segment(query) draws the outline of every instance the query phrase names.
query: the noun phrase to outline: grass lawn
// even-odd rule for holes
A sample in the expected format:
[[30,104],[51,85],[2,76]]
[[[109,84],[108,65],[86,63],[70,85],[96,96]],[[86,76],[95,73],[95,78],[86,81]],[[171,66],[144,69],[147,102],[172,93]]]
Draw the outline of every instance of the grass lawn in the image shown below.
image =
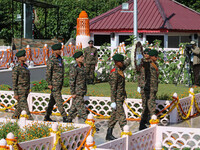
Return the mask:
[[[166,100],[167,99],[172,99],[172,94],[176,92],[180,98],[185,97],[189,95],[188,90],[189,92],[189,88],[188,87],[184,85],[180,85],[176,86],[173,84],[159,84],[159,87],[157,95],[158,99],[162,100],[162,99]],[[105,83],[98,83],[94,85],[88,85],[88,89],[87,96],[95,96],[106,97],[110,97],[110,86],[107,82]],[[140,98],[140,94],[137,91],[137,83],[130,82],[126,82],[126,90],[128,98]],[[62,94],[70,95],[70,88],[68,87],[64,87],[62,91]],[[200,92],[200,87],[195,87],[195,93]],[[50,92],[50,90],[46,90],[42,92]]]

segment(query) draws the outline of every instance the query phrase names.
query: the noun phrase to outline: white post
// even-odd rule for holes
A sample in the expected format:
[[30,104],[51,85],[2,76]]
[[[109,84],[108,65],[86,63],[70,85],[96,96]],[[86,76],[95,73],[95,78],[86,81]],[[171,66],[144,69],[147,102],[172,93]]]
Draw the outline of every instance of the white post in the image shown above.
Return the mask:
[[[94,119],[93,114],[90,113],[87,118],[87,121],[92,124],[94,124]],[[90,132],[90,135],[92,135],[93,131],[93,127]],[[92,127],[92,126],[91,125],[91,127]]]
[[28,107],[30,112],[34,111],[33,110],[33,108],[32,104],[33,106],[32,101],[32,93],[29,93],[28,97],[27,98]]
[[7,143],[5,139],[1,139],[0,142],[1,149],[5,149],[5,150],[9,147],[7,147]]
[[122,131],[126,134],[122,135],[122,137],[126,137],[126,149],[128,150],[129,146],[129,136],[132,136],[128,134],[130,133],[130,129],[128,125],[125,125],[123,128],[124,131]]
[[14,134],[11,132],[7,134],[6,140],[8,145],[9,145],[10,149],[10,150],[14,150],[14,148],[12,144],[15,142]]
[[[171,111],[170,116],[170,123],[177,123],[178,121],[178,113],[177,108],[175,108]],[[178,98],[178,97],[177,93],[174,93],[173,96],[174,98]]]
[[[193,115],[195,112],[195,103],[193,103],[193,104],[190,115]],[[194,89],[192,88],[191,87],[189,91],[192,93],[194,93]],[[191,94],[189,94],[189,96],[191,99],[192,101],[193,95]]]
[[[129,110],[126,105],[125,103],[123,103],[124,113],[125,111],[126,118],[128,118],[128,110]],[[128,106],[128,103],[125,99],[125,102],[127,103]]]
[[93,138],[91,135],[89,135],[86,140],[85,150],[95,150],[95,148],[93,148],[95,145]]
[[24,128],[25,125],[26,127],[27,115],[27,114],[25,110],[24,109],[21,113],[20,119],[19,119],[18,123],[20,127],[20,128]]
[[[161,124],[165,126],[168,124],[169,120],[168,121],[167,116],[169,115],[168,113],[165,117],[160,120]],[[165,103],[165,107],[169,106],[170,104],[171,103],[167,100]]]
[[[57,136],[56,133],[58,130],[58,126],[55,122],[53,125],[52,123],[52,130],[54,130],[50,133],[51,137],[52,135],[54,139],[53,141],[55,141],[53,143],[55,144],[57,140]],[[59,141],[58,142],[55,149],[58,150],[62,149],[61,148]]]
[[137,0],[134,0],[134,16],[133,14],[134,18],[133,21],[134,19],[133,25],[134,23],[134,35],[136,38],[137,41],[137,27],[138,29],[137,22]]
[[[156,115],[152,115],[151,118],[150,123],[150,127],[152,127],[157,126],[159,122],[157,122],[157,116]],[[154,122],[151,122],[152,121]]]

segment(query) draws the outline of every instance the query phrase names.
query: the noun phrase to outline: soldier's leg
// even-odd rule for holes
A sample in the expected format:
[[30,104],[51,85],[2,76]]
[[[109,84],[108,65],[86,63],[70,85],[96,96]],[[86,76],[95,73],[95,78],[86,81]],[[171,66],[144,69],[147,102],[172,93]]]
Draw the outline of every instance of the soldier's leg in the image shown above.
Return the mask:
[[66,117],[67,115],[63,107],[63,100],[61,94],[61,90],[60,89],[56,90],[58,91],[52,92],[52,94],[54,98],[59,111],[63,117]]
[[108,124],[108,128],[114,128],[114,127],[118,120],[117,115],[117,110],[112,108],[111,116],[109,121]]
[[20,96],[19,107],[20,105],[21,111],[24,110],[25,110],[29,118],[27,119],[32,120],[33,120],[33,118],[29,110],[28,104],[27,100],[28,94],[24,94]]
[[150,117],[151,119],[152,115],[155,115],[156,107],[156,101],[155,103],[156,97],[156,93],[158,92],[152,91],[154,92],[150,92],[150,96],[148,102],[147,103],[149,111]]
[[81,96],[77,95],[76,98],[76,105],[77,111],[79,115],[79,116],[85,120],[87,119],[87,113],[84,101],[84,96]]
[[95,70],[95,65],[91,65],[90,68],[90,75],[91,83],[94,83],[94,76],[95,78],[94,74]]
[[50,116],[52,113],[53,108],[55,104],[56,103],[52,93],[54,92],[51,92],[50,98],[46,112],[46,116],[50,117]]
[[76,116],[77,115],[77,111],[76,104],[77,104],[76,99],[73,99],[72,101],[72,105],[69,110],[68,114],[68,118],[69,120],[73,120]]
[[91,82],[90,81],[90,65],[86,65],[86,75],[87,83]]
[[117,120],[119,120],[119,124],[121,128],[122,132],[123,131],[123,127],[127,124],[126,116],[124,111],[123,104],[124,101],[118,101],[120,102],[117,101],[116,105],[117,105],[116,109],[117,107],[117,113],[116,117],[120,119]]
[[18,103],[15,108],[14,114],[12,115],[12,119],[19,119],[21,112],[22,111],[20,107],[19,100]]

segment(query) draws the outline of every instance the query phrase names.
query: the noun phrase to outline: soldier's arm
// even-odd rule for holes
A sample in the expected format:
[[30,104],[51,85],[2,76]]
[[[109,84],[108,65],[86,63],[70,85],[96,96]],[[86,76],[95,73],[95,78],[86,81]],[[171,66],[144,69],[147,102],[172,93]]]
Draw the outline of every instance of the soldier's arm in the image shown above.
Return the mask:
[[52,81],[53,69],[53,62],[49,60],[50,61],[47,61],[46,75],[46,80],[48,84],[48,85],[52,85]]
[[114,72],[113,71],[110,75],[110,81],[109,81],[111,88],[111,102],[116,102],[117,92],[117,83],[118,85],[117,74]]
[[124,70],[130,65],[131,61],[131,60],[132,59],[128,58],[124,61],[124,65],[122,69],[123,70]]
[[196,47],[195,49],[192,49],[192,52],[197,55],[200,55],[200,48]]
[[14,67],[12,73],[12,79],[13,85],[14,95],[17,96],[18,94],[18,86],[17,88],[18,82],[19,72],[18,72],[16,67]]
[[87,50],[87,48],[85,48],[84,51],[84,63],[86,63]]
[[70,87],[71,95],[76,95],[75,91],[76,85],[77,71],[75,67],[73,65],[70,70],[70,78],[69,83]]
[[95,64],[99,63],[98,62],[98,52],[96,48],[95,50],[95,56],[96,60]]

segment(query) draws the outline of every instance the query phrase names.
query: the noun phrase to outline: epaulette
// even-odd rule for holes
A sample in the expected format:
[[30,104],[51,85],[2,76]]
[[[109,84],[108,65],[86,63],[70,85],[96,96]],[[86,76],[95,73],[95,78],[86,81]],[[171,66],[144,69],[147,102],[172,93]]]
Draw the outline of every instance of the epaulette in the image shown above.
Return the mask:
[[117,71],[116,70],[116,68],[113,68],[110,73]]

